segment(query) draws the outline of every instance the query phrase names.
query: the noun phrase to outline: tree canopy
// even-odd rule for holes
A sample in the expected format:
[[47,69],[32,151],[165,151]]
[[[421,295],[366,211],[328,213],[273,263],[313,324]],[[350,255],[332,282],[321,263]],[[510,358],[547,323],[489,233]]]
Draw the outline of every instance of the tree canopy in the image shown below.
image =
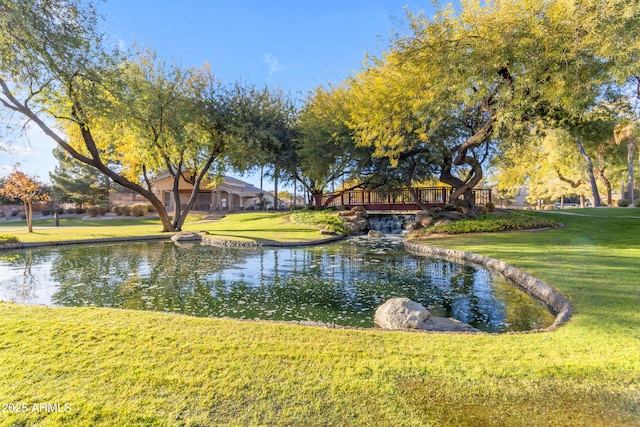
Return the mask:
[[[362,70],[338,85],[311,91],[301,108],[287,93],[271,88],[260,89],[239,83],[224,84],[216,79],[208,65],[190,69],[163,61],[151,48],[136,47],[131,53],[112,48],[100,31],[96,7],[82,0],[17,0],[0,2],[0,104],[7,110],[36,124],[73,158],[100,171],[106,178],[147,198],[159,213],[165,231],[179,230],[206,177],[214,180],[229,166],[241,171],[263,169],[275,179],[301,182],[312,195],[319,196],[336,180],[371,187],[405,184],[410,190],[415,183],[435,178],[454,188],[449,201],[471,216],[478,214],[471,190],[481,183],[493,161],[511,156],[510,163],[539,158],[541,147],[552,150],[548,169],[563,183],[586,181],[597,204],[598,181],[608,182],[605,169],[611,170],[612,140],[627,147],[629,176],[633,178],[633,161],[636,149],[640,95],[639,1],[617,0],[518,0],[462,1],[458,6],[441,6],[434,16],[409,13],[382,56],[368,58]],[[175,209],[171,218],[153,188],[153,178],[165,173],[172,177]],[[187,200],[180,200],[179,181],[189,182],[193,189]],[[553,135],[562,135],[562,144],[552,147],[547,143]],[[608,108],[612,111],[606,119],[593,115]]]

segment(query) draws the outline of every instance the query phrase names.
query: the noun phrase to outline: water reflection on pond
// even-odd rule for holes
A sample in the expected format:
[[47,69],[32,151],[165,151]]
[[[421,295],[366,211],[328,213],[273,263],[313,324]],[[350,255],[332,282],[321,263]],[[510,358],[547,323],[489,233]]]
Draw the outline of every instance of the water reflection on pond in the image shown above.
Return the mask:
[[374,310],[389,298],[401,296],[420,302],[435,315],[453,317],[485,331],[498,332],[539,328],[550,325],[554,318],[542,305],[497,275],[481,267],[412,255],[405,252],[399,239],[389,238],[374,240],[359,238],[324,246],[297,248],[234,249],[190,244],[177,246],[171,242],[149,242],[129,244],[87,245],[36,249],[12,252],[0,252],[0,300],[63,306],[97,306],[173,312],[199,316],[327,322],[345,326],[372,327]]

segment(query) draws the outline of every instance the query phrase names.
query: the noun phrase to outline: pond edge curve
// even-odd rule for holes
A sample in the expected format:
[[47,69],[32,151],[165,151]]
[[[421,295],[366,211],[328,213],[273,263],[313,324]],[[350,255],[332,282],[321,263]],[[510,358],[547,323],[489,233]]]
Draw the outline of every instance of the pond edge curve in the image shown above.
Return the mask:
[[405,239],[403,243],[406,250],[411,253],[418,255],[431,255],[439,257],[470,262],[484,266],[502,275],[523,289],[528,293],[543,302],[555,316],[554,322],[546,328],[519,332],[518,333],[551,331],[561,326],[571,318],[573,311],[572,303],[555,288],[547,283],[530,275],[519,269],[503,261],[474,253],[414,243]]

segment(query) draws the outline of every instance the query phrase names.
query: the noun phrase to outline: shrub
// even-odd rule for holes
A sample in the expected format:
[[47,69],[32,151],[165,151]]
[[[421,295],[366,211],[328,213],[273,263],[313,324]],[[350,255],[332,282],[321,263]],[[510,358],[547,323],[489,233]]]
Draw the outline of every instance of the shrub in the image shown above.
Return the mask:
[[17,216],[20,211],[17,209],[13,208],[12,210],[11,208],[10,215],[13,217]]
[[99,208],[96,206],[92,206],[88,208],[86,212],[90,217],[97,217],[99,212]]
[[124,205],[120,207],[121,215],[126,216],[131,216],[131,207],[128,205]]
[[456,211],[457,209],[455,205],[451,204],[448,204],[444,206],[444,210],[447,211]]
[[76,208],[75,211],[76,214],[82,214],[86,213],[86,209],[82,208]]
[[303,224],[331,230],[339,234],[348,234],[349,232],[344,224],[337,214],[338,213],[327,211],[320,211],[308,209],[306,210],[299,210],[291,213],[290,218],[294,223]]
[[484,206],[487,208],[488,212],[495,212],[495,204],[493,202],[489,202]]
[[53,213],[56,214],[60,215],[64,213],[64,212],[63,208],[58,207],[53,209]]
[[150,213],[155,213],[156,211],[152,204],[151,206],[150,204],[145,206],[147,206],[147,212]]
[[634,202],[634,206],[636,207],[640,207],[640,199],[636,199]]
[[121,208],[121,206],[114,206],[111,211],[115,214],[119,216],[122,215]]
[[42,216],[46,216],[51,215],[51,210],[49,209],[43,209],[41,213],[42,213]]
[[100,215],[104,215],[109,212],[109,208],[108,205],[99,205],[98,208],[98,214]]
[[136,204],[132,206],[131,207],[131,214],[134,216],[141,217],[139,216],[144,216],[145,212],[145,208],[143,207],[146,205]]
[[141,209],[143,213],[143,215],[147,213],[149,205],[144,203],[137,203],[139,204],[134,204],[132,207],[132,209]]
[[17,237],[11,235],[5,234],[0,234],[0,244],[9,243],[18,243],[19,241]]
[[538,229],[538,228],[555,227],[559,225],[556,221],[546,218],[532,216],[520,213],[512,213],[508,215],[496,215],[484,216],[474,219],[468,219],[452,222],[445,225],[435,225],[424,229],[426,234],[435,233],[454,234],[484,232],[493,232],[515,230]]
[[628,207],[630,203],[629,202],[627,199],[621,199],[617,201],[617,206],[620,207]]

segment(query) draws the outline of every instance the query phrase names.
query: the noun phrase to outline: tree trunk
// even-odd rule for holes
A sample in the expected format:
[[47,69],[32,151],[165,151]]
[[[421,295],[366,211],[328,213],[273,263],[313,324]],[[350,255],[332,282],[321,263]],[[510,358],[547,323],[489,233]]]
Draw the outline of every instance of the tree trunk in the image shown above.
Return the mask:
[[297,204],[297,180],[298,179],[294,178],[294,192],[293,207],[295,208]]
[[612,188],[610,180],[606,177],[605,172],[606,168],[605,164],[604,151],[606,146],[602,145],[597,153],[597,157],[599,165],[596,169],[597,176],[605,185],[606,190],[607,194],[607,206],[613,206],[612,199]]
[[593,169],[593,163],[591,158],[586,152],[582,143],[580,139],[577,139],[576,143],[580,152],[582,156],[585,160],[587,164],[587,171],[589,178],[594,203],[594,207],[598,207],[602,205]]
[[274,165],[274,210],[278,211],[278,204],[279,206],[278,199],[278,177],[279,173],[278,169]]
[[408,172],[405,182],[406,187],[412,196],[414,203],[418,206],[420,210],[428,210],[427,206],[423,204],[415,189],[412,184],[413,180],[414,173],[416,166],[415,162],[413,162]]
[[451,173],[451,166],[444,167],[441,171],[440,177],[440,181],[453,187],[453,190],[450,195],[448,203],[461,207],[463,215],[473,218],[480,216],[481,212],[475,204],[473,189],[482,179],[483,174],[481,165],[474,159],[468,158],[465,163],[472,166],[472,178],[466,181],[462,180]]
[[607,204],[608,206],[612,206],[612,188],[610,180],[606,177],[604,172],[606,168],[597,168],[596,171],[598,176],[602,181],[605,185],[606,190],[607,194]]
[[32,219],[32,204],[29,200],[24,200],[23,205],[24,203],[25,212],[25,216],[28,232],[31,233],[33,232]]
[[627,144],[628,149],[628,199],[631,207],[633,206],[635,193],[634,186],[634,163],[635,145],[635,141],[632,141]]

